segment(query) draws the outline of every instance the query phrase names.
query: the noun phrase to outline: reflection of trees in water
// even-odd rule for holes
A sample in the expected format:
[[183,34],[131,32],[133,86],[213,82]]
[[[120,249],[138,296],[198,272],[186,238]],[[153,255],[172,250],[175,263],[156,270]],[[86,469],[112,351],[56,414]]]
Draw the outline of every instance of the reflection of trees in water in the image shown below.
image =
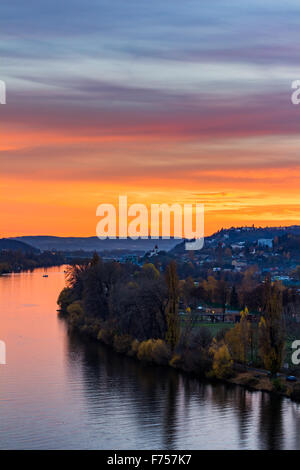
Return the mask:
[[[258,444],[259,448],[267,450],[280,450],[284,445],[283,420],[283,411],[282,407],[283,401],[280,397],[262,392],[260,403],[260,412],[258,432]],[[290,433],[290,430],[286,431]]]
[[[195,415],[191,416],[195,411],[194,405],[196,402],[196,412],[200,431],[202,414],[207,423],[206,404],[212,408],[212,412],[221,413],[220,424],[222,417],[229,413],[234,428],[238,422],[239,436],[238,447],[243,448],[250,446],[265,449],[279,449],[284,445],[282,407],[282,400],[272,395],[248,392],[241,387],[225,385],[215,385],[204,383],[171,369],[146,365],[116,353],[107,347],[94,343],[86,343],[74,335],[67,334],[67,344],[68,370],[73,382],[83,385],[83,392],[87,402],[87,412],[93,421],[107,425],[107,417],[118,423],[117,429],[111,428],[113,435],[123,435],[124,429],[131,425],[138,430],[136,434],[145,447],[176,449],[176,445],[185,433],[189,435],[190,421]],[[296,427],[295,431],[296,439],[300,432],[300,419],[291,418]],[[201,432],[198,441],[194,439],[192,443],[201,446]],[[252,429],[256,423],[256,414],[258,418],[258,429]],[[299,448],[299,443],[293,445]]]
[[188,412],[190,401],[193,399],[195,399],[201,404],[206,401],[207,397],[210,393],[206,381],[200,381],[197,379],[192,377],[187,374],[182,374],[181,379],[182,387],[184,391],[183,408],[186,412]]
[[256,396],[245,389],[241,387],[236,387],[236,407],[238,411],[239,435],[240,442],[242,447],[245,447],[247,443],[247,439],[250,428],[250,426],[253,416],[253,405],[255,401]]
[[294,434],[294,448],[296,449],[300,449],[300,403],[292,403],[292,409],[291,414],[292,412],[293,422],[295,423]]
[[[68,370],[72,376],[72,380],[76,379],[83,382],[85,395],[89,406],[87,412],[94,418],[100,418],[103,414],[103,399],[107,400],[107,407],[120,405],[128,403],[128,409],[133,410],[130,417],[136,421],[137,426],[141,427],[144,433],[156,432],[157,447],[173,448],[176,429],[176,414],[179,378],[179,374],[175,370],[153,366],[148,366],[130,358],[117,354],[109,348],[99,344],[83,342],[79,337],[73,334],[68,334],[67,354],[68,358]],[[119,409],[115,409],[116,416]],[[79,372],[81,377],[77,376]]]
[[179,374],[175,373],[168,376],[167,391],[165,402],[164,416],[163,421],[163,448],[172,450],[176,448],[175,443],[176,438],[177,416],[177,404],[179,381]]
[[235,415],[235,419],[233,424],[238,423],[240,448],[244,448],[247,447],[247,441],[251,422],[253,418],[253,400],[255,400],[255,396],[250,392],[243,388],[235,385],[225,384],[219,385],[211,385],[205,388],[209,390],[209,396],[207,397],[212,402],[219,412],[224,413],[228,410],[231,414],[233,409],[236,411]]

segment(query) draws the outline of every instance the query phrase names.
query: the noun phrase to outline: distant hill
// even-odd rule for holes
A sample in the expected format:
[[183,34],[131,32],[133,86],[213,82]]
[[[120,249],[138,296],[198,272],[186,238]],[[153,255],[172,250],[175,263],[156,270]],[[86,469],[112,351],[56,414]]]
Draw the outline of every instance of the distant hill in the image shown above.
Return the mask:
[[295,226],[273,227],[253,227],[255,226],[247,227],[233,227],[229,229],[223,229],[207,238],[209,240],[222,240],[227,239],[234,243],[242,241],[246,241],[253,242],[259,239],[270,239],[284,235],[290,233],[296,235],[300,235],[300,226],[294,225]]
[[19,241],[16,240],[3,238],[4,239],[0,239],[0,251],[4,250],[15,251],[21,251],[24,253],[38,253],[40,250],[34,247],[29,244]]
[[241,241],[245,240],[254,241],[260,238],[272,238],[281,236],[291,232],[294,235],[300,235],[300,225],[290,225],[286,227],[232,227],[228,229],[223,229],[207,238],[222,238],[226,235],[228,235],[229,239],[235,241]]
[[[233,227],[229,229],[223,229],[205,238],[204,248],[209,246],[213,247],[218,245],[219,242],[223,242],[227,245],[240,242],[248,242],[253,243],[260,239],[273,239],[287,234],[300,235],[300,226],[294,225],[295,226],[275,227],[253,227],[255,226],[247,227]],[[183,252],[185,249],[183,240],[170,251],[174,254]]]
[[44,236],[24,236],[12,239],[21,242],[30,244],[43,251],[47,250],[66,251],[68,252],[81,250],[90,252],[95,251],[101,252],[108,251],[116,251],[123,250],[131,252],[145,252],[153,249],[156,244],[160,250],[168,251],[177,245],[179,240],[171,238],[170,240],[164,239],[153,240],[151,239],[143,239],[133,240],[129,238],[127,239],[114,239],[101,240],[96,237],[66,237]]
[[[135,240],[129,239],[114,239],[101,240],[96,237],[67,237],[45,236],[23,236],[12,239],[13,240],[25,243],[33,246],[43,251],[50,250],[72,252],[81,250],[88,252],[98,251],[99,252],[114,252],[123,250],[129,252],[146,252],[152,250],[156,244],[159,250],[169,251],[174,254],[184,250],[184,240],[180,240],[172,238],[168,240],[164,239],[155,240],[149,239],[141,239]],[[253,242],[262,238],[269,239],[289,233],[296,235],[300,235],[300,226],[290,226],[288,227],[267,227],[263,228],[257,227],[233,227],[229,229],[222,229],[210,236],[205,238],[205,246],[212,246],[216,245],[221,241],[227,244],[236,243],[243,241]]]

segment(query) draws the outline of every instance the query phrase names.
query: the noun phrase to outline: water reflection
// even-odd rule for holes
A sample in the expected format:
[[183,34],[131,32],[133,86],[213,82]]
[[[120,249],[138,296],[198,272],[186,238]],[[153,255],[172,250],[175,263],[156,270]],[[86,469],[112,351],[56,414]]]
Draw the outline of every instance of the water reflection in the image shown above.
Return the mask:
[[68,334],[67,352],[68,360],[68,372],[73,380],[82,380],[88,412],[94,421],[107,425],[106,419],[111,419],[113,423],[117,423],[118,429],[131,433],[133,428],[138,429],[136,439],[137,447],[170,449],[187,448],[241,448],[278,449],[285,448],[284,429],[284,413],[286,408],[293,410],[295,426],[295,437],[292,447],[299,448],[299,411],[288,401],[262,393],[252,393],[240,387],[224,385],[215,385],[204,383],[171,369],[144,365],[135,360],[115,353],[107,347],[93,343],[88,343],[74,334]]
[[264,449],[275,450],[279,450],[284,447],[283,418],[283,403],[281,398],[264,393],[262,393],[260,403],[259,439],[260,447]]

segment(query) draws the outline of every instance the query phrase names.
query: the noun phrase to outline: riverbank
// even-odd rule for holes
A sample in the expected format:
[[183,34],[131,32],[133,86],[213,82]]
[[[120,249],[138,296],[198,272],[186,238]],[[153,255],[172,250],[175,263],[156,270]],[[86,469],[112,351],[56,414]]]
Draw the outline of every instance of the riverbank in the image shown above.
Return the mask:
[[18,273],[26,271],[32,271],[38,268],[48,268],[57,266],[61,266],[66,264],[66,259],[62,254],[58,253],[47,252],[39,253],[25,253],[14,251],[2,251],[0,254],[0,275],[14,273]]
[[300,386],[299,381],[295,383],[287,382],[286,381],[284,376],[276,378],[273,382],[269,377],[262,372],[260,374],[256,371],[247,371],[243,372],[239,372],[236,376],[227,379],[227,382],[247,388],[248,390],[266,392],[271,393],[292,399],[293,401],[300,402]]
[[212,374],[208,366],[203,360],[198,357],[195,363],[190,356],[187,361],[183,353],[179,354],[177,353],[171,354],[166,343],[161,339],[152,339],[142,342],[140,342],[128,335],[117,335],[112,332],[102,328],[100,324],[95,324],[94,322],[78,321],[79,319],[74,319],[74,314],[70,316],[66,310],[59,310],[58,313],[66,322],[69,328],[83,338],[88,341],[101,343],[118,354],[133,358],[138,361],[145,364],[152,364],[174,369],[201,380],[205,379],[212,383],[221,383],[240,386],[250,391],[258,391],[288,398],[296,402],[300,402],[300,385],[299,381],[295,383],[286,382],[285,377],[281,376],[275,379],[271,379],[264,370],[251,370],[240,364],[233,364],[232,369],[227,377],[218,377]]

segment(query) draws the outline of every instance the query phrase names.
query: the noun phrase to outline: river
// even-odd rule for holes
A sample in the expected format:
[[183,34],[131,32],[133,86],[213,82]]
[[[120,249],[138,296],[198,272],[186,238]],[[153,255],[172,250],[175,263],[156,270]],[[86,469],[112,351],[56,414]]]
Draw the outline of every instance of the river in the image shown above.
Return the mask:
[[58,318],[56,300],[65,283],[63,268],[38,269],[31,273],[14,274],[0,277],[0,340],[5,341],[7,353],[7,365],[0,365],[0,449],[232,449],[300,449],[300,404],[259,392],[249,392],[240,387],[202,383],[170,369],[142,365],[133,359],[121,356],[101,345],[89,344],[67,333],[64,322]]

